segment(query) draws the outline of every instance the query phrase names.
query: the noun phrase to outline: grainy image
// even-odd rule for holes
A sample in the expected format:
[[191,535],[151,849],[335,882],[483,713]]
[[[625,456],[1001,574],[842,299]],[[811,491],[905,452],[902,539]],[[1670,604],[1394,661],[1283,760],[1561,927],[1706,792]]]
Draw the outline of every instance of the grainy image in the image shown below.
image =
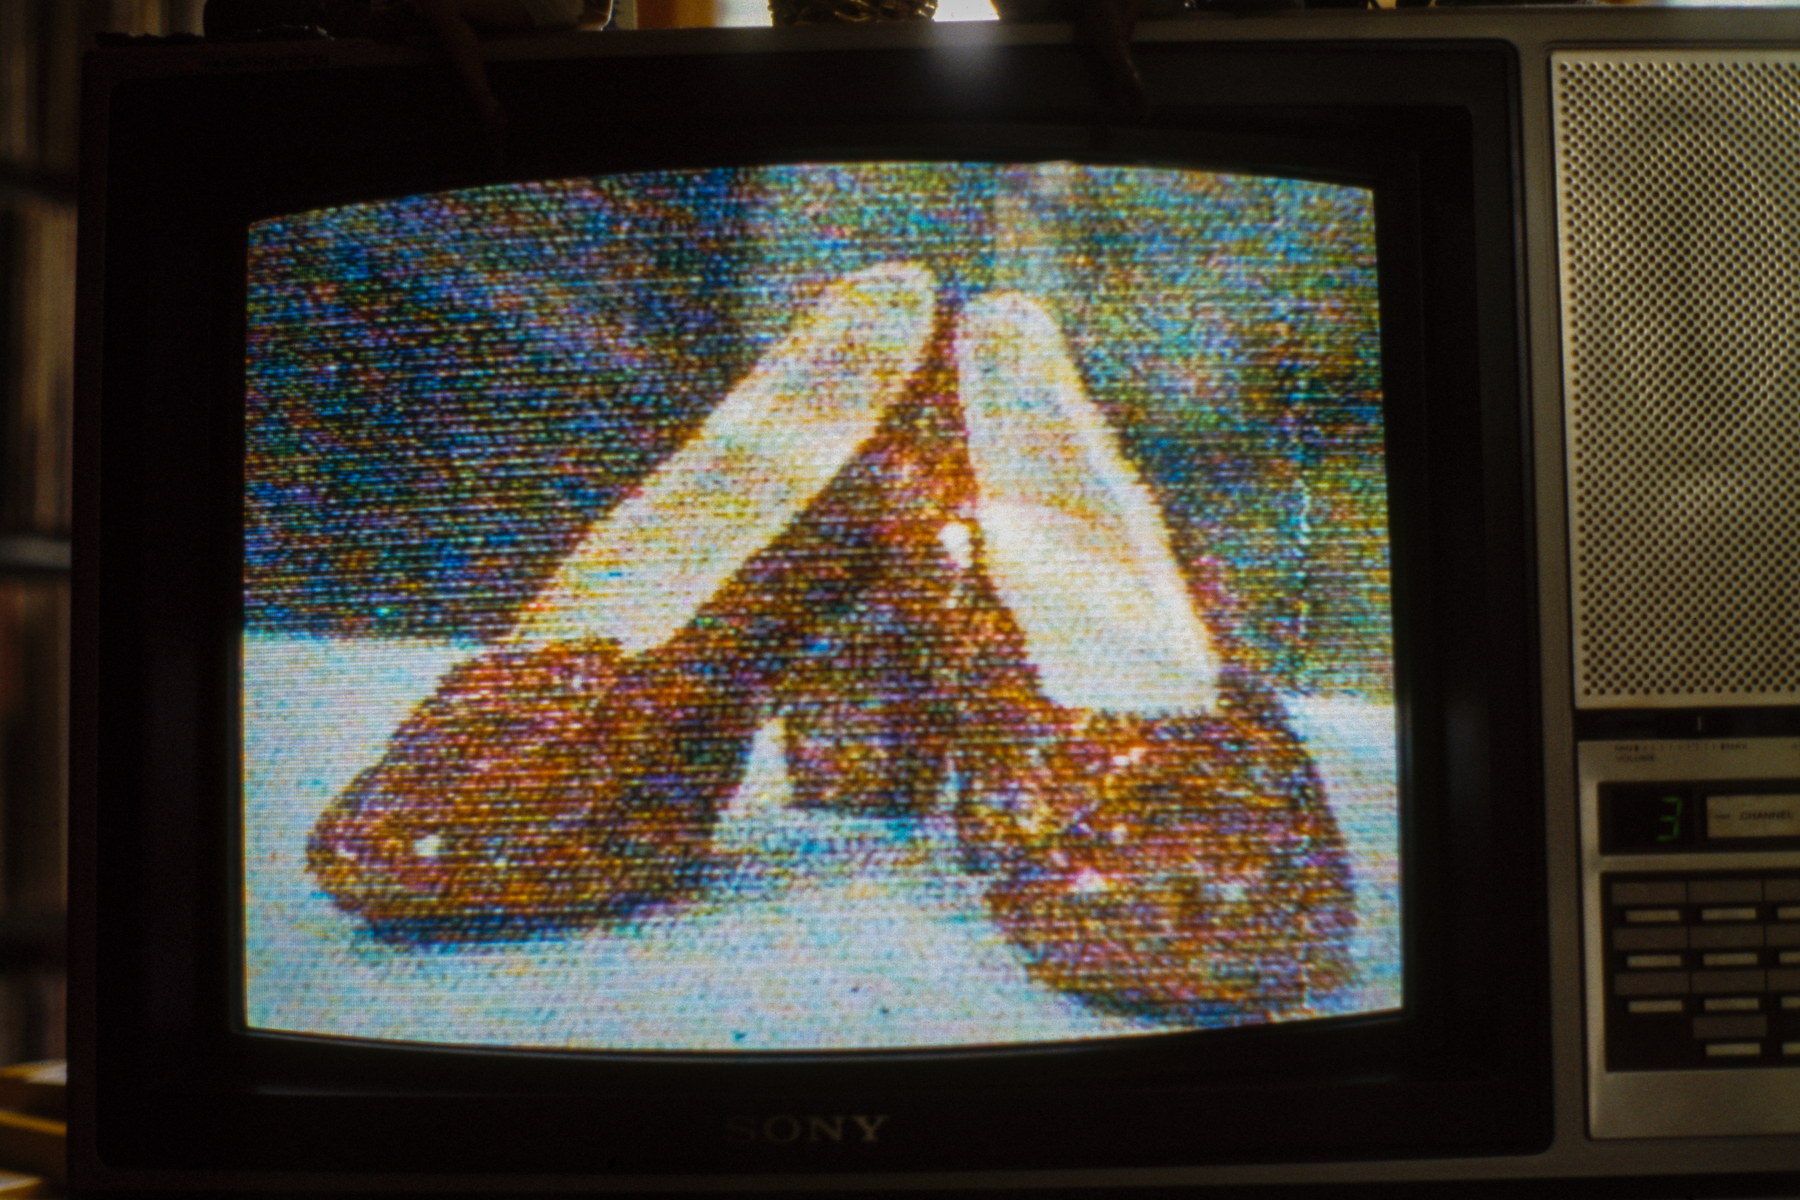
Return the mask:
[[488,188],[315,211],[251,229],[244,668],[247,1019],[251,1027],[336,1036],[541,1048],[830,1049],[1055,1041],[1369,1012],[1399,1005],[1397,794],[1373,206],[1366,190],[1292,180],[1127,167],[885,163],[668,172]]

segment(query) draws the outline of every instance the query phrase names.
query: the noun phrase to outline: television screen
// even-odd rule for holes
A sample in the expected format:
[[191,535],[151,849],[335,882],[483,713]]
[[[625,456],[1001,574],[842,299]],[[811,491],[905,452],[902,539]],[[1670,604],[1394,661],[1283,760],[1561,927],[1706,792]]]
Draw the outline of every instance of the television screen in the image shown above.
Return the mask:
[[1270,175],[1061,162],[840,162],[615,174],[415,195],[262,219],[249,228],[242,665],[244,1018],[249,1029],[347,1038],[529,1049],[746,1051],[1005,1046],[1362,1014],[1401,1006],[1399,808],[1374,195],[1369,188]]

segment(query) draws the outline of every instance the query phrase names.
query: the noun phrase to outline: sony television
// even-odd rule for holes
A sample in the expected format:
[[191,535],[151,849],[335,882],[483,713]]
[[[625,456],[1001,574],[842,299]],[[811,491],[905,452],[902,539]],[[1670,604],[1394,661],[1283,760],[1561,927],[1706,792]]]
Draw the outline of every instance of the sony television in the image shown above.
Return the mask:
[[354,39],[119,47],[90,59],[84,170],[74,824],[73,1180],[91,1191],[456,1191],[1432,1184],[1609,1180],[1633,1193],[1777,1191],[1800,1161],[1800,503],[1794,310],[1800,287],[1800,20],[1783,12],[1434,9],[1146,20],[1132,48],[1151,108],[1122,115],[1068,27],[1052,24],[641,31],[522,38],[488,48],[503,141],[430,52]]

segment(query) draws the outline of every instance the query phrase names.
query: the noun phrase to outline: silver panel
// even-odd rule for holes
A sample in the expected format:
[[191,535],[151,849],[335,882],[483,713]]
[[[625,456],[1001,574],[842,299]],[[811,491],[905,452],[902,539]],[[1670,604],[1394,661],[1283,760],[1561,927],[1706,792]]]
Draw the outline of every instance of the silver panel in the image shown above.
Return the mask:
[[1602,782],[1673,782],[1682,780],[1784,778],[1800,777],[1800,738],[1582,743],[1578,750],[1587,1046],[1589,1132],[1598,1139],[1800,1133],[1800,1064],[1708,1071],[1608,1071],[1605,1064],[1606,959],[1601,874],[1635,871],[1666,873],[1743,870],[1792,870],[1800,867],[1800,850],[1709,851],[1692,853],[1604,855],[1600,843],[1599,787]]
[[1767,704],[1800,702],[1800,119],[1800,55],[1790,50],[1565,50],[1552,55],[1561,303],[1570,475],[1577,705],[1584,708]]

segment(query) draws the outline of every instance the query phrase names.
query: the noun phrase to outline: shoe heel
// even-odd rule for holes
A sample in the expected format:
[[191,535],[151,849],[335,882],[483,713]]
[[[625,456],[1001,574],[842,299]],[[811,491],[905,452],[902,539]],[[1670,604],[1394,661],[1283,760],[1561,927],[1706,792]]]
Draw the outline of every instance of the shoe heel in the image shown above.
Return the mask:
[[821,508],[821,524],[873,532],[879,555],[878,569],[842,614],[820,625],[775,692],[795,806],[890,818],[922,815],[936,804],[943,787],[956,704],[957,677],[950,654],[961,618],[952,609],[960,587],[958,568],[948,560],[937,536],[947,524],[966,521],[973,493],[955,398],[947,328],[914,378],[909,401],[897,408],[861,456],[832,487],[842,498]]

